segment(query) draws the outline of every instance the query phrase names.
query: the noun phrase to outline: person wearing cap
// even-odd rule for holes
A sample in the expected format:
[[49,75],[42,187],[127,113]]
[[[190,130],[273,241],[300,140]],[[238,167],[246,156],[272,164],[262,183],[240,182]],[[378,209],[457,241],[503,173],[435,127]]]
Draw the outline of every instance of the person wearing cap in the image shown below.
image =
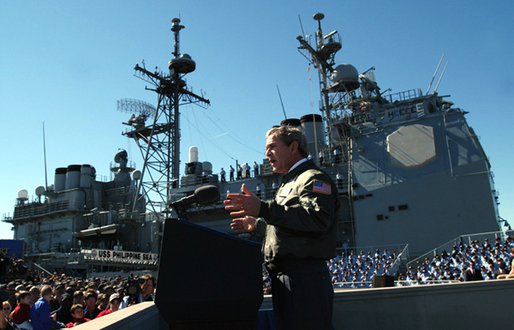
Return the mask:
[[232,218],[231,229],[237,232],[255,232],[264,234],[263,250],[265,265],[272,280],[272,293],[273,311],[278,329],[310,329],[315,330],[332,329],[333,289],[331,278],[326,261],[336,256],[336,222],[338,210],[340,206],[337,189],[331,178],[307,158],[308,152],[306,138],[301,130],[285,125],[270,129],[266,134],[265,154],[274,173],[284,175],[272,201],[262,201],[248,190],[246,185],[242,184],[242,193],[230,193],[224,202],[225,208]]
[[85,303],[84,316],[87,318],[92,319],[96,318],[99,313],[101,312],[99,308],[97,307],[96,303],[97,299],[97,295],[95,291],[91,289],[90,289],[86,291],[85,296]]
[[23,290],[17,293],[17,299],[18,303],[14,310],[11,312],[10,317],[13,323],[21,330],[32,330],[32,326],[30,322],[30,310],[32,302],[31,301],[31,294],[27,291]]
[[111,313],[119,310],[121,299],[119,294],[117,293],[115,293],[111,295],[109,299],[109,303],[108,308],[100,312],[96,318],[103,317],[101,316],[107,315]]
[[83,305],[79,304],[75,304],[70,308],[70,312],[72,316],[73,320],[67,324],[66,324],[65,328],[71,328],[77,325],[90,321],[90,319],[85,317],[84,316],[84,312]]

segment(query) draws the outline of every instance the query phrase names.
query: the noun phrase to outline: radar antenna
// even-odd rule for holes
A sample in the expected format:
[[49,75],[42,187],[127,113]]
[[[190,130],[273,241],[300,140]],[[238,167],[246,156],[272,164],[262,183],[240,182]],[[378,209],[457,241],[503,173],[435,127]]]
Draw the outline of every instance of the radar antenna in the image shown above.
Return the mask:
[[[196,104],[205,108],[210,105],[210,101],[202,96],[195,94],[187,85],[184,76],[196,70],[196,64],[188,54],[181,54],[179,32],[186,27],[181,24],[180,18],[173,18],[171,30],[174,35],[174,44],[172,54],[172,58],[168,63],[169,74],[165,74],[156,70],[152,72],[146,69],[143,61],[141,66],[136,64],[134,68],[136,76],[153,85],[145,89],[153,91],[157,94],[157,104],[156,108],[142,101],[132,100],[118,100],[118,110],[133,113],[133,121],[126,124],[133,128],[123,134],[135,141],[139,148],[144,162],[140,180],[138,180],[136,198],[133,204],[134,210],[139,200],[145,199],[148,210],[153,212],[157,215],[169,216],[168,202],[171,196],[171,189],[178,185],[180,162],[180,125],[179,106],[186,104]],[[145,119],[152,118],[151,122],[137,121],[135,115],[137,114]]]
[[[430,92],[430,90],[435,79],[438,73],[443,60],[445,56],[444,53],[441,56],[437,66],[430,82],[426,92],[425,95],[428,95]],[[446,63],[442,73],[439,79],[436,87],[434,91],[435,92],[436,92],[438,87],[441,80],[444,75],[448,62],[446,60]]]

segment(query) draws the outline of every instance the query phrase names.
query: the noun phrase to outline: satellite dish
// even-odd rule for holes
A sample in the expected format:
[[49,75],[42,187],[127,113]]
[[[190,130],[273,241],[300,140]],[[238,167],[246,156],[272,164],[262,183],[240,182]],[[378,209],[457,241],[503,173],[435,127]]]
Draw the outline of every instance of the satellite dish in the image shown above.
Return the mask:
[[128,155],[126,151],[122,149],[115,155],[114,160],[117,163],[122,163],[120,162],[124,161],[126,162],[128,158]]
[[18,192],[18,199],[21,200],[28,200],[28,191],[25,189],[23,189]]
[[35,191],[35,192],[38,197],[43,195],[45,192],[45,187],[43,186],[38,186]]
[[138,180],[140,179],[142,175],[141,171],[137,170],[133,172],[132,176],[133,180]]

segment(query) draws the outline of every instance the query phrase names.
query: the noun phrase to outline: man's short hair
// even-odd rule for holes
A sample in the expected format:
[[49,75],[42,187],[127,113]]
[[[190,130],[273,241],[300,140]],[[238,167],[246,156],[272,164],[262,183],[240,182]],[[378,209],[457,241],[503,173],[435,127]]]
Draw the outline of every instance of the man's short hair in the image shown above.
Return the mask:
[[44,285],[41,289],[41,296],[46,296],[52,294],[52,288],[48,285]]
[[280,126],[274,127],[267,131],[266,138],[272,135],[276,135],[282,142],[288,146],[295,141],[298,142],[298,151],[303,157],[307,157],[309,153],[308,151],[306,138],[304,134],[301,129],[292,126],[286,125],[282,125]]
[[97,297],[97,295],[95,291],[90,289],[86,290],[86,291],[84,295],[86,300],[87,299],[90,297],[94,297],[96,301]]
[[39,288],[40,287],[35,286],[31,286],[33,287],[30,287],[29,292],[32,294],[38,294],[38,296],[41,292]]

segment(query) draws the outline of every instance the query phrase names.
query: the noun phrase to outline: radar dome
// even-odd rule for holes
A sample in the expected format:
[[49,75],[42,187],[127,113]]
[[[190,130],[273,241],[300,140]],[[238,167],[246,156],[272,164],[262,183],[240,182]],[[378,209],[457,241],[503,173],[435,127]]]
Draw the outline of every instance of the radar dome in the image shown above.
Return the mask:
[[25,189],[23,189],[18,192],[18,199],[23,200],[27,200],[28,198],[28,191]]
[[207,161],[206,161],[202,163],[203,167],[203,171],[208,174],[212,174],[212,169],[213,167],[211,162]]
[[353,65],[349,64],[341,64],[336,67],[332,73],[332,80],[336,83],[342,84],[348,92],[349,91],[354,90],[359,87],[359,75],[357,69]]

